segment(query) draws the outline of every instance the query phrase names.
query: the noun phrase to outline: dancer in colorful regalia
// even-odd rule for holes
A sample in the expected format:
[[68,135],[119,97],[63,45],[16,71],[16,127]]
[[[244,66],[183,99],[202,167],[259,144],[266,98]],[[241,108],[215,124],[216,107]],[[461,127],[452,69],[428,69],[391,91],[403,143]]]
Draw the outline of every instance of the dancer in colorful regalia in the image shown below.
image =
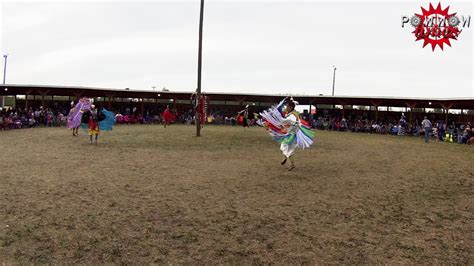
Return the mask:
[[193,104],[194,108],[195,116],[196,118],[199,117],[199,121],[201,126],[202,129],[207,120],[207,115],[209,99],[208,96],[201,95],[198,99],[196,92],[191,95],[191,100]]
[[292,99],[285,98],[276,106],[274,106],[265,111],[260,114],[264,120],[264,125],[274,140],[280,143],[280,149],[284,157],[283,161],[281,162],[282,166],[286,164],[289,159],[290,162],[289,172],[295,168],[293,156],[297,147],[304,149],[310,147],[313,143],[314,133],[310,128],[307,122],[301,119],[298,112],[295,109],[297,102]]
[[241,123],[243,127],[249,127],[249,105],[246,105],[244,109],[238,112],[238,115],[237,115],[239,123]]
[[95,143],[97,146],[98,138],[100,131],[108,131],[112,130],[115,123],[115,113],[108,111],[103,107],[100,111],[95,105],[91,105],[91,108],[83,113],[82,120],[82,126],[84,130],[86,130],[90,138],[90,144],[93,144],[93,139],[95,135]]
[[176,120],[175,117],[175,116],[170,109],[168,105],[162,115],[163,117],[163,121],[165,129],[167,125],[169,125]]
[[81,125],[82,116],[85,111],[90,110],[90,107],[91,103],[89,98],[84,97],[80,99],[76,105],[74,105],[74,102],[71,102],[71,108],[67,118],[67,127],[72,130],[73,137],[74,136],[78,136],[78,132],[79,128]]

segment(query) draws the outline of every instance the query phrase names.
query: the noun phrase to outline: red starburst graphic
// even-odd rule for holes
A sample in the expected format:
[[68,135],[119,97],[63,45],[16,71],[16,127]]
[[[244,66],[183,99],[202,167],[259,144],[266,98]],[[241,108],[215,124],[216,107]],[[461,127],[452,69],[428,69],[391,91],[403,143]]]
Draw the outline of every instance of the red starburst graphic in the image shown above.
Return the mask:
[[456,40],[460,33],[461,32],[457,26],[458,25],[453,26],[448,23],[448,20],[456,15],[456,13],[450,14],[448,13],[449,9],[449,6],[443,10],[439,2],[436,10],[430,2],[429,10],[427,10],[422,7],[421,6],[422,14],[414,14],[420,19],[420,23],[416,27],[414,33],[417,41],[422,40],[424,41],[423,46],[424,47],[430,44],[433,52],[438,45],[443,51],[443,45],[446,44],[451,47],[450,39]]

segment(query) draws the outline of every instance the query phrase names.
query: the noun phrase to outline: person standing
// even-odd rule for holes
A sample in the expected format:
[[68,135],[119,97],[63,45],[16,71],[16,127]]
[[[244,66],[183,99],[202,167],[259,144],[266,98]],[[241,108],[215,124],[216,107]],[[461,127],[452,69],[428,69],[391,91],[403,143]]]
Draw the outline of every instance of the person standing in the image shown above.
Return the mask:
[[421,124],[423,129],[424,129],[425,133],[425,142],[428,143],[429,141],[430,133],[432,126],[430,120],[428,120],[427,116],[424,116],[424,119]]
[[99,123],[99,113],[94,104],[90,105],[90,110],[86,110],[83,114],[82,119],[84,124],[87,124],[88,130],[88,134],[90,138],[90,144],[93,144],[93,138],[95,135],[95,144],[97,145],[98,141],[98,137],[100,132]]
[[34,112],[35,122],[36,120],[36,125],[39,126],[40,124],[40,111],[39,109],[35,109],[37,110]]
[[249,110],[248,112],[249,106],[250,105],[246,105],[244,109],[238,112],[239,120],[242,119],[242,126],[245,127],[249,127],[248,118]]
[[437,140],[442,141],[443,141],[443,138],[445,134],[445,126],[444,122],[438,122],[437,125],[437,131],[438,135]]

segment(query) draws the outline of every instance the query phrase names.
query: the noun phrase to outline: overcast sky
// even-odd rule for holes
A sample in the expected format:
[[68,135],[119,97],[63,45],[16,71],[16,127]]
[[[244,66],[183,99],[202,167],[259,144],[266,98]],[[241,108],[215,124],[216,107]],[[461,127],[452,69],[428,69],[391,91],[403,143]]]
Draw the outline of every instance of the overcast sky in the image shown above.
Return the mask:
[[[473,20],[470,28],[464,29],[459,38],[442,51],[437,48],[434,53],[428,46],[422,49],[422,42],[415,42],[411,27],[401,28],[401,16],[420,13],[420,6],[428,7],[428,1],[373,2],[307,1],[206,1],[204,22],[203,61],[203,91],[310,94],[331,94],[333,65],[337,65],[335,95],[441,97],[473,97]],[[0,53],[8,53],[7,83],[85,86],[112,88],[149,89],[153,86],[178,91],[190,91],[196,88],[199,1],[109,2],[41,2],[25,3],[5,2],[0,5]],[[442,1],[443,6],[450,5],[450,11],[463,15],[472,15],[472,1]]]

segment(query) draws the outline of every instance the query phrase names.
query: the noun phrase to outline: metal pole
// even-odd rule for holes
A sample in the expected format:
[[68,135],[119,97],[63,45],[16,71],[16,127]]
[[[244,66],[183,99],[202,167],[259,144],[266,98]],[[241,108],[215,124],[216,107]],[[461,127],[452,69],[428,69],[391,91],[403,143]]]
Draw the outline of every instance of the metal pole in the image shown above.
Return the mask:
[[335,86],[335,80],[336,70],[337,68],[333,65],[334,70],[333,75],[333,81],[332,92],[332,96],[334,96]]
[[448,121],[449,109],[445,109],[446,113],[445,119],[445,123],[446,129],[448,125]]
[[6,75],[7,59],[8,55],[3,55],[4,59],[4,67],[3,80],[3,84],[6,84]]
[[[3,81],[4,86],[6,83],[6,75],[7,59],[8,55],[3,55],[4,59],[4,66]],[[5,105],[5,96],[2,96],[2,107],[6,106]]]
[[[197,82],[196,101],[196,107],[199,103],[199,102],[201,95],[201,81],[202,59],[202,40],[203,22],[204,0],[201,0],[200,11],[199,32],[199,38],[198,59],[198,78]],[[195,113],[196,125],[196,137],[200,137],[201,126],[200,123],[200,116],[198,111],[197,108]],[[203,105],[202,108],[204,108]]]

